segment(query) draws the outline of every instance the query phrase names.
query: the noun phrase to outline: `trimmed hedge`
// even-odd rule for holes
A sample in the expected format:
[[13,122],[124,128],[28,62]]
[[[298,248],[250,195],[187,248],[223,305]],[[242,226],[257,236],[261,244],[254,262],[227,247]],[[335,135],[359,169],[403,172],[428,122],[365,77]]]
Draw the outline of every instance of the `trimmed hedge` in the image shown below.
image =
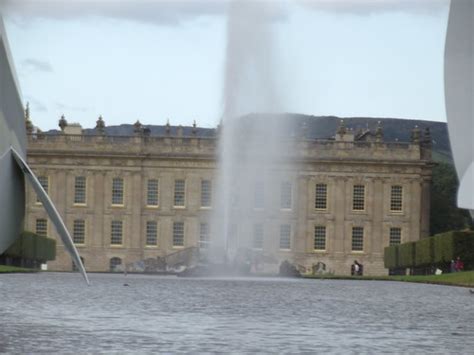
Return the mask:
[[464,262],[465,270],[474,270],[474,231],[453,231],[422,239],[416,242],[409,242],[394,246],[386,247],[384,253],[384,263],[386,268],[393,269],[436,266],[445,267],[449,264],[451,260],[455,260],[458,256]]
[[406,268],[414,267],[415,265],[415,253],[416,249],[415,246],[415,242],[408,242],[398,246],[399,248],[399,267]]
[[427,265],[431,265],[434,261],[433,254],[433,238],[423,238],[415,243],[415,266]]
[[20,236],[2,255],[6,256],[25,259],[43,261],[54,260],[56,256],[56,241],[53,239],[39,236],[34,233],[25,231]]
[[434,243],[434,262],[439,263],[446,263],[450,262],[453,258],[454,253],[453,244],[453,232],[439,234],[433,237]]
[[399,261],[398,263],[398,258],[399,248],[396,246],[393,246],[385,248],[384,263],[385,268],[390,269],[394,269],[398,267]]

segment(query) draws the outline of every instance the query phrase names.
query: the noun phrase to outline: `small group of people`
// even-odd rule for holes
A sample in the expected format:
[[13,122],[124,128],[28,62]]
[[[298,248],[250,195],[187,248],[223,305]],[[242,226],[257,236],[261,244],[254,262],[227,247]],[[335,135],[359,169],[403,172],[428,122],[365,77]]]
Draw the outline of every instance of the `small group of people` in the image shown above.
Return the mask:
[[354,276],[362,276],[363,274],[363,266],[364,265],[360,264],[356,259],[353,264],[351,266],[351,275]]
[[451,260],[450,267],[450,273],[457,272],[463,271],[464,267],[464,263],[461,260],[459,256],[455,259],[457,260]]

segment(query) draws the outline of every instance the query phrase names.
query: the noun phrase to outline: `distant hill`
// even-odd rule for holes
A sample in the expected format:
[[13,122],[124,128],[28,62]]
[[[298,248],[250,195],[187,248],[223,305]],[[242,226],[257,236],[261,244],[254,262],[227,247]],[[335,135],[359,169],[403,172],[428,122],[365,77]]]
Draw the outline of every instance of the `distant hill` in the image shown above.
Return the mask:
[[[279,114],[277,118],[290,121],[293,128],[293,133],[302,131],[307,138],[322,139],[333,138],[342,118],[347,128],[355,130],[366,129],[375,130],[379,120],[383,128],[384,136],[384,141],[391,142],[399,141],[409,143],[412,129],[417,126],[422,130],[429,126],[431,132],[433,147],[433,160],[452,163],[452,159],[450,146],[446,123],[441,122],[407,119],[385,118],[352,117],[320,116],[314,116],[299,114]],[[130,124],[124,124],[116,126],[109,126],[105,127],[105,134],[109,135],[120,136],[133,135],[134,130],[134,126]],[[241,118],[245,125],[250,125],[253,120],[258,119],[267,119],[271,125],[271,120],[275,119],[275,115],[265,114],[250,114]],[[166,135],[166,125],[142,125],[152,137]],[[199,137],[214,137],[216,133],[216,128],[209,128],[195,127],[195,135]],[[193,127],[187,126],[183,127],[183,135],[188,136],[192,135]],[[170,135],[176,135],[178,126],[169,126]],[[96,134],[95,129],[83,129],[84,134]],[[57,134],[61,131],[56,130],[52,130],[45,133],[48,134]]]
[[[314,116],[299,114],[285,114],[280,116],[291,121],[294,132],[305,132],[305,136],[309,138],[325,139],[334,137],[341,120],[344,120],[345,126],[357,132],[360,129],[364,130],[369,129],[374,132],[379,120],[383,128],[384,141],[389,142],[409,142],[411,139],[411,132],[416,125],[423,131],[426,127],[430,128],[432,138],[433,150],[433,160],[452,163],[452,157],[447,128],[447,124],[443,122],[421,120],[390,118],[346,117],[326,116]],[[257,118],[271,120],[272,115],[266,114],[251,114],[244,117],[244,120],[251,120]]]
[[300,125],[306,125],[309,132],[308,135],[317,138],[325,138],[334,136],[341,119],[343,119],[346,126],[356,131],[360,128],[375,130],[379,120],[383,128],[384,140],[390,142],[397,141],[406,142],[410,141],[411,133],[414,127],[417,126],[422,130],[429,126],[431,132],[433,148],[433,158],[438,161],[452,162],[452,157],[447,128],[447,124],[443,122],[407,119],[387,118],[349,117],[343,118],[332,116],[312,116],[296,114],[291,114],[290,117],[301,122]]

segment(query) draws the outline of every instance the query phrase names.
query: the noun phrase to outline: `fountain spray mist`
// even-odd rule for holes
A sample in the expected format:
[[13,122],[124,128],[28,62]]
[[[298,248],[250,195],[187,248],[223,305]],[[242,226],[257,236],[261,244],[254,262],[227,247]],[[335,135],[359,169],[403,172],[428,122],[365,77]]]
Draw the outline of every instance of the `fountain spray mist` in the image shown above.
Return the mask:
[[[275,249],[272,242],[279,227],[281,199],[291,199],[292,185],[287,182],[288,178],[282,156],[288,156],[281,139],[286,130],[284,120],[275,113],[283,111],[282,94],[276,84],[274,33],[272,24],[277,8],[275,3],[260,1],[234,1],[229,8],[227,34],[227,45],[223,102],[223,112],[219,146],[217,193],[213,217],[212,230],[211,257],[220,261],[235,261],[239,258],[255,259],[255,255],[271,258]],[[282,183],[286,185],[286,191],[281,190]]]

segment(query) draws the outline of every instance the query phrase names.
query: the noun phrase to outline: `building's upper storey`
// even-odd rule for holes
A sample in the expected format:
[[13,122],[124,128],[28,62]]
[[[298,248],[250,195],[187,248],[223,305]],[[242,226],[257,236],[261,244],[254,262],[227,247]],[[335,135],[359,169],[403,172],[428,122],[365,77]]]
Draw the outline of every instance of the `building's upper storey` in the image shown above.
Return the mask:
[[[84,130],[79,124],[68,124],[63,115],[59,123],[61,131],[53,131],[45,133],[33,132],[31,122],[27,121],[28,137],[30,155],[78,154],[91,157],[98,156],[117,156],[135,158],[152,157],[156,158],[215,159],[217,151],[220,128],[214,129],[198,128],[194,122],[193,127],[169,126],[143,126],[138,121],[132,126],[106,127],[102,117],[98,118],[96,128]],[[304,135],[282,138],[282,144],[286,146],[281,151],[294,161],[328,161],[377,162],[386,161],[391,163],[416,164],[431,161],[431,138],[429,130],[420,131],[416,126],[413,130],[410,142],[385,142],[383,136],[383,130],[379,122],[375,131],[365,130],[354,131],[346,128],[342,119],[335,135],[326,139],[309,138]]]

